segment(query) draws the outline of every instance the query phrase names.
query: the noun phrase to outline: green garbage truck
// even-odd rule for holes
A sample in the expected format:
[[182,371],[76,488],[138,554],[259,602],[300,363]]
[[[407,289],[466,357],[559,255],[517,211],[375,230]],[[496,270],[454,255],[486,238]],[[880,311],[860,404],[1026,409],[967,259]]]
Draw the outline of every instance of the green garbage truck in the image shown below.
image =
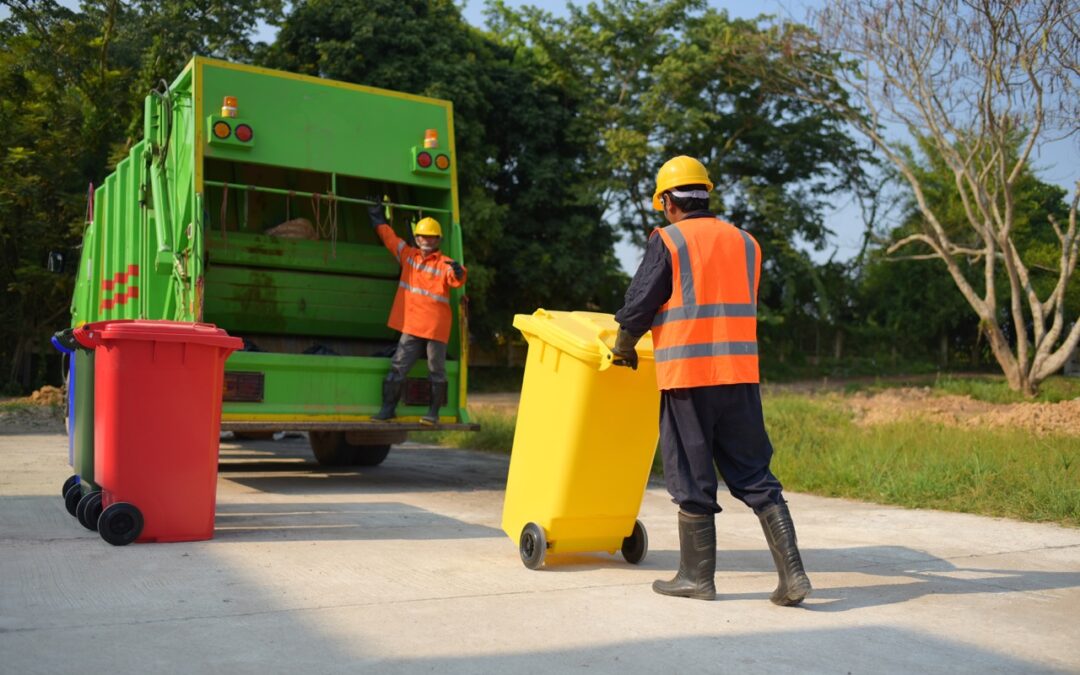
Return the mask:
[[[414,223],[430,215],[442,224],[444,253],[463,262],[451,102],[256,67],[195,57],[172,83],[150,93],[145,102],[144,137],[93,192],[92,215],[85,231],[71,311],[72,326],[108,319],[155,319],[212,323],[243,339],[244,349],[228,358],[222,402],[222,429],[251,434],[291,430],[307,431],[316,460],[323,465],[376,465],[412,430],[420,429],[431,395],[423,361],[410,372],[396,420],[372,421],[381,404],[381,388],[398,335],[386,326],[401,270],[369,225],[368,207],[384,202],[392,228],[408,241]],[[467,363],[467,300],[462,287],[451,292],[453,323],[447,351],[447,388],[436,428],[475,429],[466,412]]]

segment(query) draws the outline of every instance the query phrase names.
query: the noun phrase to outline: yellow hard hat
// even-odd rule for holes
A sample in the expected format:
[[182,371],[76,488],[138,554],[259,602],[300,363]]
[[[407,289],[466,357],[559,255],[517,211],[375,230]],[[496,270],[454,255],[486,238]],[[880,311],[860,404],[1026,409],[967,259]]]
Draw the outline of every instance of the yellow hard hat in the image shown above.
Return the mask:
[[653,197],[653,205],[655,210],[662,211],[663,207],[660,197],[664,192],[677,187],[689,185],[705,185],[707,191],[711,191],[714,186],[708,177],[707,170],[701,162],[691,157],[683,155],[672,158],[662,165],[657,174],[656,181],[656,187]]
[[433,218],[429,217],[425,217],[418,222],[414,229],[414,235],[425,236],[436,236],[441,237],[442,235],[440,224]]

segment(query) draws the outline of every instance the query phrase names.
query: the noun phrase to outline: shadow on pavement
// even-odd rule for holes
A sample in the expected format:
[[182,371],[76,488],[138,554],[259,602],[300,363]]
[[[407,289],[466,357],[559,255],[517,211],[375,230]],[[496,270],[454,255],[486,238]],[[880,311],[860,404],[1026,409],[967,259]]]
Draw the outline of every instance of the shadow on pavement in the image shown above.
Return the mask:
[[[838,612],[876,606],[902,603],[929,595],[950,595],[1041,591],[1080,587],[1080,572],[1055,572],[977,567],[959,567],[950,561],[911,548],[896,546],[867,546],[829,549],[802,549],[806,571],[816,586],[812,596],[802,607],[809,611]],[[742,550],[730,551],[718,550],[716,578],[717,600],[759,599],[767,601],[776,583],[774,563],[763,542],[762,551]],[[741,573],[759,572],[770,576],[760,593],[724,593],[724,573]],[[815,575],[857,574],[891,579],[890,583],[840,587],[825,586],[825,578],[815,579]],[[680,563],[678,550],[650,551],[646,560],[648,566],[663,569],[664,579],[672,576]]]
[[472,524],[400,502],[348,503],[302,503],[217,504],[214,540],[226,543],[233,541],[258,541],[399,540],[478,539],[504,536],[500,530],[480,525]]
[[411,444],[394,446],[384,463],[374,467],[324,467],[315,463],[305,439],[288,439],[279,442],[268,441],[222,444],[219,462],[219,477],[265,493],[310,495],[342,493],[418,492],[433,491],[469,491],[483,489],[504,489],[509,462],[508,456]]

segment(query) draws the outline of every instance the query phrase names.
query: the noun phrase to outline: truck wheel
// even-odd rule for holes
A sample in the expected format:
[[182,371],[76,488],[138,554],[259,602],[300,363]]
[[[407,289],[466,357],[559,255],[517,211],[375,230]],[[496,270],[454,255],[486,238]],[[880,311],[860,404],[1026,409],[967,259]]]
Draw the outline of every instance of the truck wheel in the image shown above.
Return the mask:
[[528,568],[534,570],[539,569],[543,564],[547,547],[546,536],[542,527],[530,522],[523,529],[519,541],[519,551],[523,564]]
[[645,558],[648,548],[648,539],[646,531],[640,520],[636,520],[631,535],[625,538],[621,548],[621,552],[625,560],[631,564],[638,564]]
[[78,504],[76,516],[80,523],[89,530],[96,531],[98,520],[102,512],[102,496],[100,491],[93,491],[84,496]]
[[353,458],[352,447],[347,444],[344,432],[338,431],[310,431],[309,436],[309,442],[318,465],[332,467],[351,465]]
[[97,525],[98,532],[105,541],[115,546],[121,546],[129,544],[137,539],[143,528],[143,517],[139,509],[130,503],[122,502],[113,503],[101,513]]
[[362,445],[350,446],[353,456],[353,464],[360,466],[376,466],[382,463],[388,455],[391,449],[391,444],[382,444],[380,445]]

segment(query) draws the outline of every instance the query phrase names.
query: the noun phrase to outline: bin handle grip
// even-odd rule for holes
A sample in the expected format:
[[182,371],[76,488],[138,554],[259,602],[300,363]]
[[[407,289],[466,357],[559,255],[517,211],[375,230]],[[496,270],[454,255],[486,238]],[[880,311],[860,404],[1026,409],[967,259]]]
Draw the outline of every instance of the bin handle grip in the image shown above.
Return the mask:
[[600,362],[599,371],[603,372],[612,366],[614,357],[612,350],[604,339],[604,335],[610,335],[614,332],[603,328],[597,336],[598,349],[601,357]]

